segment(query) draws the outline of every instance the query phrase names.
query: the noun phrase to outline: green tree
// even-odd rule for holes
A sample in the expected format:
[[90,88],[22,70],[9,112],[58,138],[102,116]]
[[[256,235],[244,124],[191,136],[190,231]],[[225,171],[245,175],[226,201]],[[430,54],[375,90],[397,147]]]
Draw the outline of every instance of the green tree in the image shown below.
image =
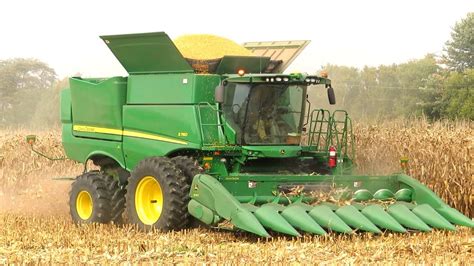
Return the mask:
[[469,12],[466,17],[459,22],[456,23],[451,34],[451,40],[447,41],[444,49],[445,53],[443,57],[447,66],[452,70],[455,70],[461,72],[469,68],[474,68],[474,12]]
[[352,95],[361,87],[359,69],[352,67],[341,66],[329,64],[321,68],[329,73],[329,77],[332,81],[332,87],[334,88],[337,99],[337,105],[333,106],[329,105],[327,95],[324,87],[320,85],[313,87],[308,90],[309,99],[312,104],[312,108],[322,108],[332,110],[346,108],[350,105],[348,101],[352,101],[354,96]]
[[[317,94],[309,98],[314,102],[318,102],[318,107],[333,109],[346,109],[355,119],[374,120],[426,114],[434,118],[439,117],[440,113],[439,107],[441,86],[433,86],[440,83],[440,69],[433,54],[428,54],[423,59],[412,60],[402,64],[383,65],[376,67],[365,67],[361,70],[344,66],[328,65],[323,68],[328,71],[337,97],[337,107],[329,108],[325,104],[324,94],[317,90]],[[323,103],[322,107],[319,102]]]
[[10,96],[19,90],[30,89],[43,89],[50,88],[53,83],[56,79],[56,72],[45,63],[36,59],[14,58],[16,59],[0,60],[0,97]]
[[29,123],[36,110],[37,105],[41,102],[41,96],[49,89],[50,89],[56,80],[56,75],[55,71],[43,62],[35,59],[14,58],[16,59],[0,60],[0,125],[16,125]]
[[461,118],[474,120],[474,69],[468,69],[461,73],[457,72],[451,72],[446,79],[444,83],[444,87],[443,96],[441,102],[441,115],[454,119],[457,118]]
[[424,58],[416,60],[411,60],[406,63],[398,65],[399,83],[402,88],[426,88],[429,82],[429,78],[440,70],[435,58],[434,54],[427,54]]
[[398,94],[396,108],[395,112],[404,116],[417,115],[424,114],[431,118],[434,114],[431,110],[428,112],[427,106],[433,103],[436,97],[435,96],[439,94],[436,88],[432,86],[433,80],[438,74],[441,71],[433,54],[427,54],[423,59],[411,60],[406,63],[399,64],[397,68],[400,87],[397,90]]

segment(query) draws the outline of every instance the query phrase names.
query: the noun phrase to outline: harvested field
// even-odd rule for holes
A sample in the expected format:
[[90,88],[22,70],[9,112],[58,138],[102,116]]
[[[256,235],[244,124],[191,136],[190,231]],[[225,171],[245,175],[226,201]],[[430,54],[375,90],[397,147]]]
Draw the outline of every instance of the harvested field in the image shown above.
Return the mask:
[[[351,236],[331,234],[325,237],[307,236],[297,239],[278,237],[268,241],[244,234],[202,228],[179,232],[165,233],[140,233],[130,226],[99,225],[73,226],[68,214],[68,201],[69,181],[52,181],[51,177],[76,175],[82,171],[83,165],[68,161],[49,161],[31,152],[23,139],[30,132],[23,130],[0,131],[0,263],[76,263],[80,262],[101,263],[136,262],[197,263],[201,262],[220,263],[311,263],[324,262],[329,264],[344,263],[440,263],[473,264],[474,233],[472,229],[462,228],[455,232],[435,231],[431,233],[387,234],[380,236],[361,234]],[[410,174],[425,183],[446,201],[470,217],[474,217],[473,196],[474,132],[473,124],[465,122],[440,122],[432,124],[421,121],[402,121],[380,124],[376,126],[359,124],[355,128],[357,144],[357,161],[360,173],[383,174],[399,171],[399,158],[407,155],[410,159]],[[48,132],[35,132],[39,137],[37,149],[55,157],[63,156],[60,141],[60,131],[55,130]]]
[[193,264],[197,263],[240,264],[285,263],[299,263],[303,264],[323,262],[328,264],[351,263],[431,263],[470,264],[474,263],[472,254],[474,246],[474,237],[471,230],[465,229],[455,232],[436,232],[425,234],[410,234],[375,236],[368,234],[352,236],[332,235],[325,237],[306,236],[299,239],[277,238],[267,241],[254,238],[245,234],[241,235],[230,232],[213,232],[207,229],[195,229],[187,231],[167,233],[146,233],[138,232],[131,227],[122,228],[111,225],[102,225],[74,226],[67,217],[48,217],[44,218],[10,215],[0,215],[0,263],[90,263],[94,264],[130,262],[137,263],[178,263]]

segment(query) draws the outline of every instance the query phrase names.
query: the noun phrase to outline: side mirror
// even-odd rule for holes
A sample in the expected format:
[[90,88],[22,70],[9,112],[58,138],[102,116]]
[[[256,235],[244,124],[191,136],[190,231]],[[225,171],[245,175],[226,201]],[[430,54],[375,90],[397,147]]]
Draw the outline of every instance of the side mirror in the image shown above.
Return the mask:
[[219,84],[215,89],[215,102],[218,103],[223,103],[224,101],[224,86],[221,84]]
[[327,90],[328,99],[330,104],[331,105],[335,105],[336,103],[336,98],[334,90],[332,87],[328,87]]

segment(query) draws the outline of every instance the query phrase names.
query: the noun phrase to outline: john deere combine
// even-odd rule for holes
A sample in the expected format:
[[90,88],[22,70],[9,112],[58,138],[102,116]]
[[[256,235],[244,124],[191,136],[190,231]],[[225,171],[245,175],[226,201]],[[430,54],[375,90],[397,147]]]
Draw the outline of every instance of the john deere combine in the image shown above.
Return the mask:
[[166,34],[155,33],[106,36],[101,37],[130,75],[105,79],[70,78],[70,88],[61,92],[61,113],[63,145],[69,158],[82,163],[89,161],[100,167],[99,171],[86,171],[73,182],[70,197],[71,216],[76,223],[106,222],[122,222],[123,216],[130,222],[144,229],[177,230],[187,227],[194,218],[210,226],[227,220],[237,228],[265,237],[272,231],[295,236],[305,233],[324,234],[330,231],[349,233],[355,230],[379,233],[383,230],[402,232],[409,230],[429,231],[433,228],[455,230],[455,225],[474,227],[474,222],[446,204],[429,189],[408,175],[374,176],[352,175],[353,141],[350,117],[343,111],[312,110],[307,99],[307,90],[327,90],[331,104],[335,102],[331,81],[325,76],[281,73],[305,45],[307,41],[291,42],[249,43],[244,44],[255,56],[225,56],[209,63],[184,58]]

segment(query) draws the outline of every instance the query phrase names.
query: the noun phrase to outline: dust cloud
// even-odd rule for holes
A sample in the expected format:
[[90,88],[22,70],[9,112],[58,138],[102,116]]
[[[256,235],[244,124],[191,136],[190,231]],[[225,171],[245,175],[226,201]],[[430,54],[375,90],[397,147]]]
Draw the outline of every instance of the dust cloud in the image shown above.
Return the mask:
[[[37,155],[31,151],[24,137],[32,132],[22,129],[17,130],[4,130],[0,131],[0,213],[9,213],[40,216],[47,216],[68,215],[69,211],[68,203],[69,199],[69,192],[71,181],[57,180],[53,180],[53,178],[62,177],[71,177],[76,176],[81,173],[83,169],[82,165],[68,160],[62,161],[50,161]],[[38,140],[35,148],[48,155],[54,157],[63,157],[60,133],[58,129],[53,129],[49,131],[33,132],[38,135]]]

